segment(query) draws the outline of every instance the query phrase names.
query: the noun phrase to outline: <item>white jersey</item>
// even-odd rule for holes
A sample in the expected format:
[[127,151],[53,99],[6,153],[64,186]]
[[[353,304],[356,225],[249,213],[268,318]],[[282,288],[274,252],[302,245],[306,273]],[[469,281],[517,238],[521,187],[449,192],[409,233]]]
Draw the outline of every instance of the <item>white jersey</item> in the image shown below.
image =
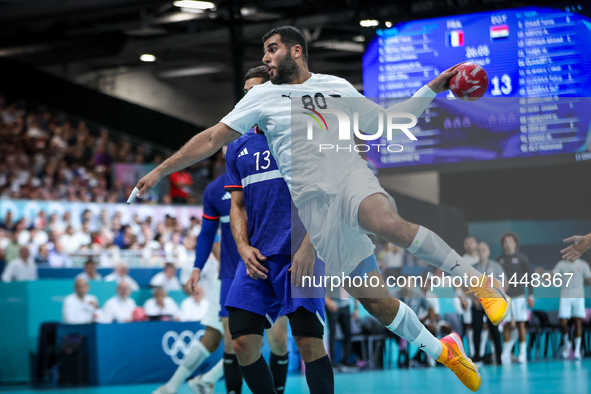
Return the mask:
[[[263,130],[268,140],[271,153],[277,161],[280,173],[286,181],[291,192],[293,201],[298,208],[323,195],[335,195],[343,180],[358,169],[367,168],[367,164],[356,151],[319,150],[320,144],[335,145],[340,144],[355,145],[353,137],[354,113],[358,113],[358,129],[368,133],[376,133],[378,129],[378,118],[386,110],[365,98],[347,80],[333,76],[312,73],[310,78],[301,84],[288,84],[276,85],[269,82],[253,87],[231,112],[220,121],[243,135],[256,124]],[[427,87],[423,87],[412,99],[396,105],[390,112],[411,113],[418,117],[436,95]],[[329,112],[336,110],[345,113],[350,121],[348,135],[351,140],[339,140],[339,121],[336,115]],[[313,114],[320,115],[327,129],[322,131],[316,125],[312,140],[308,140],[307,122]]]
[[[560,260],[552,271],[553,274],[560,274],[562,282],[561,294],[561,298],[584,298],[585,296],[584,291],[585,281],[591,277],[591,270],[587,262],[580,259],[578,259],[573,262],[565,260]],[[573,274],[572,277],[564,274]]]

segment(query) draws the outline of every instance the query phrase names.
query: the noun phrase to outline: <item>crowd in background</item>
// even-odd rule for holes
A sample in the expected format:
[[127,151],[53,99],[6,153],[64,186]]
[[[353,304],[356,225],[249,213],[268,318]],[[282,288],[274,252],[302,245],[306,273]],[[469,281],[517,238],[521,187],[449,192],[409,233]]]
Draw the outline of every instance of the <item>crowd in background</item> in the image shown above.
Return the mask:
[[[188,227],[182,229],[174,216],[166,215],[165,221],[156,223],[149,217],[142,221],[136,214],[129,223],[122,224],[120,211],[110,217],[105,209],[97,217],[89,210],[85,210],[80,221],[72,220],[71,212],[66,212],[61,216],[54,213],[48,216],[43,210],[29,223],[23,218],[14,221],[12,212],[8,211],[0,223],[0,265],[9,264],[23,253],[22,246],[27,250],[27,258],[36,264],[43,264],[53,268],[72,267],[76,256],[85,260],[87,256],[91,256],[103,267],[111,267],[121,260],[121,255],[125,251],[133,252],[134,259],[145,266],[157,265],[166,261],[173,262],[180,267],[189,261],[201,228],[200,218],[192,217]],[[79,221],[81,226],[75,226]]]
[[[126,201],[134,185],[126,184],[112,177],[113,163],[160,164],[165,158],[165,153],[147,148],[148,144],[135,143],[115,135],[104,128],[90,129],[85,121],[72,121],[63,115],[43,109],[27,110],[25,104],[17,101],[8,102],[4,97],[0,96],[0,198],[64,201],[73,202],[103,202],[118,203]],[[200,162],[189,168],[188,174],[192,177],[207,180],[214,179],[225,171],[223,157],[219,154],[212,158]],[[197,203],[196,196],[190,194],[180,200],[174,199],[174,187],[172,184],[170,192],[166,191],[161,197],[155,196],[143,202],[180,203]]]

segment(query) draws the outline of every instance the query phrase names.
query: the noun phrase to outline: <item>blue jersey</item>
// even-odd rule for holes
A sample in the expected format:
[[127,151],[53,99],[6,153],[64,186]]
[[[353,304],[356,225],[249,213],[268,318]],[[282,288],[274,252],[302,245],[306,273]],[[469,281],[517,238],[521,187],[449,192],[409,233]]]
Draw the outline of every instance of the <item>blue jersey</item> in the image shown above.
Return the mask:
[[203,219],[217,221],[221,222],[220,269],[219,279],[233,278],[240,258],[232,233],[230,223],[231,194],[224,189],[226,181],[227,175],[223,174],[216,179],[207,186],[204,192],[203,199]]
[[292,230],[294,250],[299,246],[305,234],[304,228],[293,205],[290,193],[286,183],[279,171],[275,160],[270,152],[266,137],[257,126],[229,145],[226,154],[226,162],[227,172],[225,189],[231,191],[243,191],[248,221],[248,226],[250,245],[258,249],[264,256],[277,255],[292,255]]

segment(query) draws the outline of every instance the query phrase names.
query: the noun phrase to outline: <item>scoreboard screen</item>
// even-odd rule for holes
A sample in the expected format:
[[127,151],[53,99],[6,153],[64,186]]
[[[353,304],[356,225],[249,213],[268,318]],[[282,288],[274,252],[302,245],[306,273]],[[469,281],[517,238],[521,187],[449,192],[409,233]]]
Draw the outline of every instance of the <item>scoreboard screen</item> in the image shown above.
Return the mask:
[[[539,164],[558,157],[564,160],[591,160],[590,126],[591,120],[591,32],[591,19],[577,12],[576,6],[568,11],[550,8],[532,7],[407,22],[379,32],[368,45],[363,58],[364,96],[378,99],[383,105],[388,106],[412,96],[417,90],[450,66],[467,61],[481,65],[488,74],[489,86],[485,96],[477,102],[464,102],[454,98],[450,92],[438,96],[420,118],[413,132],[418,140],[412,142],[402,134],[396,142],[404,147],[403,151],[373,150],[367,151],[366,158],[375,168],[409,167],[418,169],[433,165],[489,163],[493,160],[502,160],[519,165],[537,157]],[[381,140],[386,144],[393,141]]]

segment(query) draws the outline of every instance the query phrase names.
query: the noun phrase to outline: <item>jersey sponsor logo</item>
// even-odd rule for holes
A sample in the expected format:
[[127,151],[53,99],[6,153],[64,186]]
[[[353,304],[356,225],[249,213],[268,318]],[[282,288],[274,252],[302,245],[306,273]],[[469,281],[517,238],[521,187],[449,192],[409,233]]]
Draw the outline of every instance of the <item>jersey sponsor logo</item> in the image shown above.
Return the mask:
[[229,192],[224,192],[226,193],[222,196],[222,200],[227,200],[231,199],[231,193]]
[[283,97],[291,99],[291,91],[288,95],[282,94],[282,98],[285,98]]
[[172,361],[177,365],[181,364],[185,357],[205,333],[204,329],[194,332],[187,330],[183,331],[179,334],[174,331],[169,331],[164,334],[161,341],[163,350],[166,355],[170,356]]
[[248,151],[247,148],[245,148],[239,153],[238,157],[242,157],[243,156],[248,155]]
[[456,263],[450,270],[451,271],[452,271],[459,266],[460,266],[460,264],[457,260]]

